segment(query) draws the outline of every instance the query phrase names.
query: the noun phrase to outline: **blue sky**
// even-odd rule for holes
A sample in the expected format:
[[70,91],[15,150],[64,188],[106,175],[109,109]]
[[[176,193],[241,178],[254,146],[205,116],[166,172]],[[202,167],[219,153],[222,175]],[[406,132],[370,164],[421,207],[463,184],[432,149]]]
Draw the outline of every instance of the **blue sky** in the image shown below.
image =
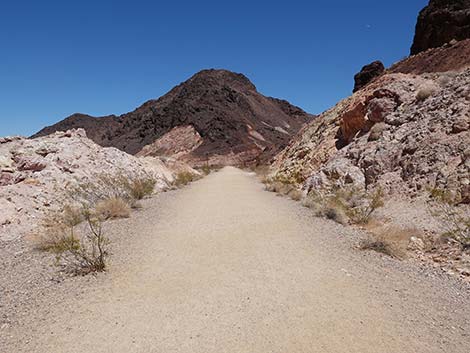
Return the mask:
[[398,0],[387,2],[374,0],[284,1],[145,1],[98,1],[1,1],[0,8],[0,136],[14,134],[28,135],[75,112],[87,113],[93,115],[119,114],[132,110],[147,100],[161,96],[174,86],[203,68],[224,68],[246,74],[263,94],[286,99],[312,113],[319,113],[351,93],[354,74],[365,64],[378,59],[389,65],[409,54],[418,11],[426,5],[427,0]]

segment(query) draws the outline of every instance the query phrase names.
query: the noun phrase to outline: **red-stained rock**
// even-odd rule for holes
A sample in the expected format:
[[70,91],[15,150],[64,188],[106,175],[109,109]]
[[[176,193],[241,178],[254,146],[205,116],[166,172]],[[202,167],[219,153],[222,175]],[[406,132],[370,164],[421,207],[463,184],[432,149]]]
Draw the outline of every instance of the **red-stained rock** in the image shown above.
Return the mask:
[[30,171],[37,172],[41,171],[46,168],[47,165],[44,159],[35,157],[18,155],[14,157],[14,160],[19,171]]

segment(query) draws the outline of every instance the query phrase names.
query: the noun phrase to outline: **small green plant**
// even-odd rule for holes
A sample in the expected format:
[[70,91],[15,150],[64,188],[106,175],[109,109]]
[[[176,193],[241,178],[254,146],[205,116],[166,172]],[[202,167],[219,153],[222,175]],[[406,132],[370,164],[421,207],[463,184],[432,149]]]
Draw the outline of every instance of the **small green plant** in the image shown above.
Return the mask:
[[177,174],[173,183],[175,187],[181,187],[185,186],[194,181],[197,179],[195,174],[185,171]]
[[[36,247],[41,250],[52,252],[56,255],[56,259],[58,263],[62,262],[64,264],[75,273],[84,274],[92,272],[100,272],[106,270],[106,260],[108,253],[109,240],[104,236],[102,218],[85,207],[80,209],[66,206],[63,211],[50,215],[45,220],[43,224],[42,231],[38,236],[36,240]],[[81,223],[85,223],[85,227],[82,227],[82,232],[76,232],[76,230]]]
[[304,206],[314,209],[316,214],[319,216],[334,220],[341,224],[347,224],[349,219],[352,223],[359,224],[364,224],[368,223],[371,217],[376,210],[383,206],[383,193],[381,189],[376,189],[373,193],[368,193],[364,191],[353,188],[335,188],[331,190],[322,192],[311,191],[303,201]]
[[353,223],[360,224],[367,224],[369,221],[372,215],[378,208],[383,207],[384,203],[383,198],[383,191],[379,188],[370,194],[363,194],[363,201],[359,203],[356,207],[347,207],[346,213]]

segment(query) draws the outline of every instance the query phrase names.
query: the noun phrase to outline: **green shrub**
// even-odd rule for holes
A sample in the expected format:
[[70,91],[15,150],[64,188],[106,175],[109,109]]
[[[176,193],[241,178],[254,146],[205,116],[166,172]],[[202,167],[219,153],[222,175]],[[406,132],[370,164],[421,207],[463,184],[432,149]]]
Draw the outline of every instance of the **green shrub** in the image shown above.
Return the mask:
[[198,179],[196,175],[190,172],[188,172],[184,171],[186,172],[181,172],[177,174],[173,183],[173,185],[177,187],[181,187],[185,186],[194,181]]
[[[48,216],[44,221],[42,230],[38,235],[36,239],[36,248],[54,253],[58,262],[64,263],[68,268],[76,273],[83,274],[94,272],[100,272],[106,270],[106,261],[108,254],[108,249],[109,241],[103,232],[102,219],[93,212],[91,212],[86,208],[79,209],[66,206],[63,211]],[[76,228],[81,224],[76,222],[80,219],[86,223],[81,232],[76,232]]]
[[432,207],[432,214],[440,220],[446,230],[441,236],[453,239],[459,243],[465,250],[470,248],[470,214],[468,207],[464,205],[460,208],[458,205],[460,201],[459,196],[455,196],[447,190],[437,188],[431,190],[431,196],[435,202]]

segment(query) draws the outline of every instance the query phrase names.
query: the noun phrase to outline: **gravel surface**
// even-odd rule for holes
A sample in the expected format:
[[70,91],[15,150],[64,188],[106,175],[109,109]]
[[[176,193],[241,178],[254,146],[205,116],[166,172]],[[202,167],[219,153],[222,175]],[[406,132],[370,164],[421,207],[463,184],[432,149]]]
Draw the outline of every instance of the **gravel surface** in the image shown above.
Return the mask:
[[73,278],[62,275],[49,265],[53,261],[19,243],[8,243],[0,248],[2,271],[0,275],[0,352],[205,352],[374,352],[437,352],[468,353],[470,345],[470,288],[454,279],[408,262],[401,262],[375,253],[359,251],[355,247],[362,234],[329,221],[314,218],[309,210],[292,201],[264,191],[254,175],[232,168],[225,168],[181,190],[165,193],[144,202],[144,207],[129,219],[110,222],[106,225],[113,244],[110,269],[106,274]]

